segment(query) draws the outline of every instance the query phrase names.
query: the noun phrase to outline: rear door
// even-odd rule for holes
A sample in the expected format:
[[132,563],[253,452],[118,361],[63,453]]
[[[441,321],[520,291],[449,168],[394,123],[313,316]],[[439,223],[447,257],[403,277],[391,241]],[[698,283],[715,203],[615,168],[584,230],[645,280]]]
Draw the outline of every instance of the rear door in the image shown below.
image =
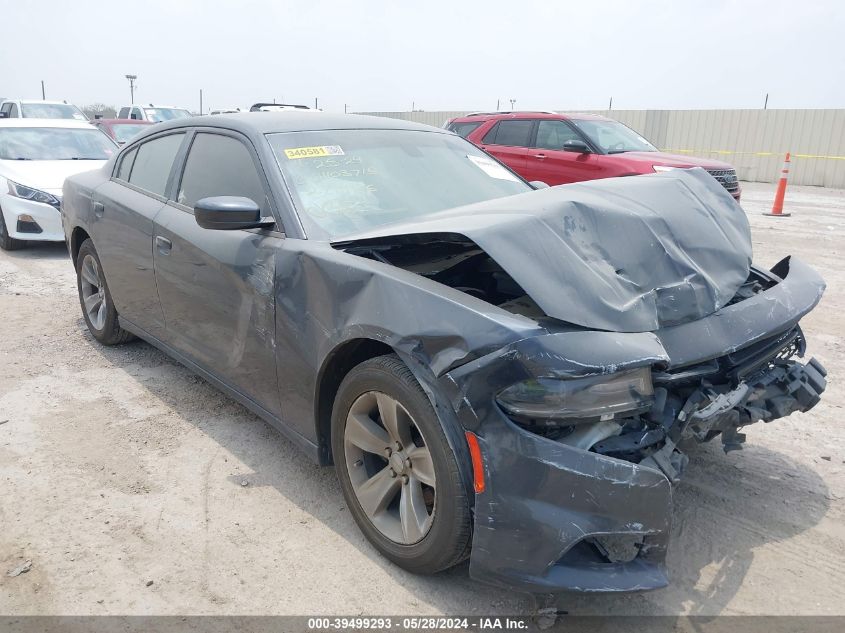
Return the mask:
[[499,121],[481,138],[480,147],[505,164],[525,179],[532,180],[527,174],[526,158],[534,128],[534,121],[530,119],[509,119]]
[[595,153],[564,152],[564,143],[569,140],[584,141],[583,137],[566,121],[557,119],[539,119],[537,123],[537,127],[534,145],[527,153],[527,171],[532,174],[530,180],[540,180],[551,186],[594,179],[601,177],[602,166]]
[[275,255],[284,236],[277,230],[213,230],[201,228],[195,221],[193,206],[202,198],[216,196],[242,196],[254,200],[269,219],[273,219],[270,191],[255,150],[247,139],[233,132],[215,129],[198,131],[193,135],[179,178],[172,184],[170,199],[156,218],[154,255],[156,280],[167,326],[167,342],[175,349],[274,415],[281,414],[275,359],[275,314],[274,283]]
[[153,220],[164,205],[166,191],[172,177],[172,166],[186,134],[179,132],[157,136],[134,147],[120,157],[111,180],[97,189],[92,199],[93,207],[92,235],[115,306],[121,316],[159,338],[163,335],[165,325],[157,291],[153,263]]

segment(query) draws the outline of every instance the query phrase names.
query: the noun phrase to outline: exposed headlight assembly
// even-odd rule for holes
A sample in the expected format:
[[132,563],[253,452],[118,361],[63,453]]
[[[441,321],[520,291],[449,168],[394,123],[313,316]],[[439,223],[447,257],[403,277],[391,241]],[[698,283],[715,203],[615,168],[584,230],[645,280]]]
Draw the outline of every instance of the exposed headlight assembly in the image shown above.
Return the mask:
[[559,426],[613,419],[619,413],[643,412],[653,404],[653,390],[650,367],[643,367],[606,375],[599,375],[573,379],[537,378],[514,384],[498,394],[497,402],[508,414],[523,420],[530,420],[535,424],[550,426]]
[[60,204],[59,200],[54,196],[46,192],[25,186],[8,179],[8,191],[9,195],[20,198],[50,205],[58,208]]

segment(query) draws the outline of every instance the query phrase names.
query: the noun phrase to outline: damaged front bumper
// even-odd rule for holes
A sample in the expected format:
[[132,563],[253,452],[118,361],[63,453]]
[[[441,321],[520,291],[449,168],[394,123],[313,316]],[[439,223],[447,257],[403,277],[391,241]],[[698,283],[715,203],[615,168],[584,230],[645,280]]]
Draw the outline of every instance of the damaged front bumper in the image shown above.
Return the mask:
[[[664,564],[671,520],[671,485],[666,476],[657,470],[564,445],[532,434],[502,421],[480,439],[485,469],[485,491],[476,495],[474,532],[469,575],[478,580],[535,593],[569,590],[590,592],[647,590],[666,586],[668,580]],[[636,555],[628,560],[611,561],[600,553],[609,536],[626,539],[629,547],[637,548]]]
[[[686,460],[676,444],[690,437],[704,442],[721,434],[727,451],[740,446],[743,426],[761,420],[768,421],[814,407],[825,387],[825,371],[815,358],[804,364],[791,357],[803,354],[804,344],[797,322],[818,303],[825,286],[820,277],[803,263],[786,259],[772,270],[774,284],[768,289],[695,322],[652,333],[572,331],[524,339],[449,372],[440,380],[461,425],[478,436],[483,456],[485,490],[476,494],[470,575],[478,580],[531,592],[575,591],[596,592],[649,590],[668,584],[665,561],[672,511],[672,483],[678,480]],[[655,400],[652,410],[642,416],[642,428],[625,429],[585,450],[528,430],[506,416],[495,402],[495,394],[514,382],[540,376],[563,378],[612,373],[645,365],[653,368]]]

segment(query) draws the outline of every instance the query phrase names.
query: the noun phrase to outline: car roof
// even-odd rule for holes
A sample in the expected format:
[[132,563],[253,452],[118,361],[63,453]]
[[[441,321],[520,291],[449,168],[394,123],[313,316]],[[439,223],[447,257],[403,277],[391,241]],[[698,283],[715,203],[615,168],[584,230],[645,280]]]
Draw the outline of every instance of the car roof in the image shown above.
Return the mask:
[[531,118],[538,119],[569,120],[583,120],[587,119],[600,120],[611,120],[606,117],[600,115],[589,113],[562,113],[547,111],[509,111],[505,112],[477,112],[454,118],[449,122],[465,122],[495,120]]
[[352,114],[337,114],[311,111],[301,112],[291,110],[282,112],[248,112],[214,115],[208,115],[176,120],[157,124],[156,131],[192,127],[216,127],[235,130],[247,134],[262,134],[287,132],[333,130],[373,129],[396,130],[413,130],[446,133],[443,129],[399,119]]
[[40,128],[73,128],[94,129],[88,121],[81,121],[73,119],[57,119],[35,118],[12,118],[10,119],[0,119],[0,127]]

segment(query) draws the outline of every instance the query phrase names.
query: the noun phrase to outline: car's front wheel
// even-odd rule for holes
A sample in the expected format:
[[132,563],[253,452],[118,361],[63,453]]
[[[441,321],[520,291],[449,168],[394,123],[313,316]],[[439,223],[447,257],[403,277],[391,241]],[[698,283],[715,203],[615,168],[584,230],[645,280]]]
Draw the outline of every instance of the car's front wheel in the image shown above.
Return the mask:
[[20,240],[10,237],[8,231],[3,214],[2,209],[0,209],[0,249],[8,251],[21,249],[26,245],[25,241]]
[[365,536],[383,555],[401,567],[416,573],[434,573],[455,565],[467,556],[470,539],[470,516],[467,498],[454,454],[428,398],[406,365],[394,354],[371,359],[353,368],[342,382],[335,399],[332,421],[332,449],[336,470],[350,511]]
[[120,327],[118,319],[118,314],[113,303],[97,252],[94,247],[93,241],[89,238],[85,240],[81,246],[76,260],[78,292],[85,322],[92,335],[101,343],[105,345],[114,345],[126,342],[135,338],[132,334]]

